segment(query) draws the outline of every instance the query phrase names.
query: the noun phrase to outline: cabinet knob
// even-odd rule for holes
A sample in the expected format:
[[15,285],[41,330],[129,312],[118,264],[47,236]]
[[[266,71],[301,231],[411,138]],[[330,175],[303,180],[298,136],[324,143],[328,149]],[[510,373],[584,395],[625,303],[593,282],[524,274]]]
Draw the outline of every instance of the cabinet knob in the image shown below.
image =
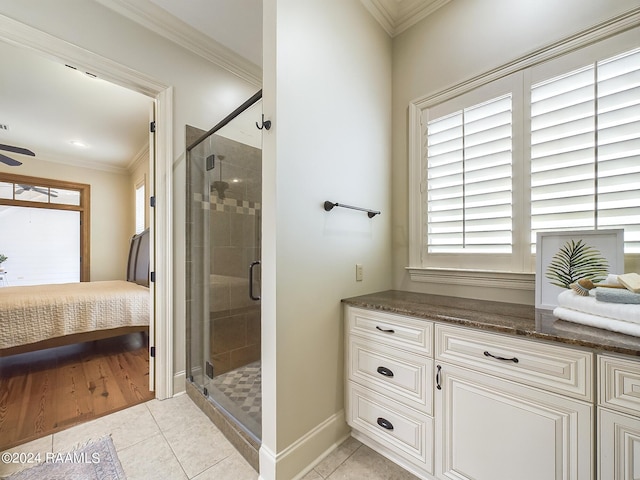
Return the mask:
[[383,428],[387,429],[388,430],[393,430],[394,428],[391,422],[381,417],[378,417],[377,420],[377,424]]

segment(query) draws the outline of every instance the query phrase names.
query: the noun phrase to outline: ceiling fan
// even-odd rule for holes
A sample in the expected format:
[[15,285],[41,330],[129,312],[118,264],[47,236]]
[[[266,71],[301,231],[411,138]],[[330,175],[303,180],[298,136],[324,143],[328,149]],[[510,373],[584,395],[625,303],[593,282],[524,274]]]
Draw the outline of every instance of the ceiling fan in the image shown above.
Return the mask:
[[[31,156],[35,156],[35,153],[25,148],[8,145],[0,144],[0,150],[2,150],[14,153]],[[0,162],[1,162],[9,166],[18,166],[23,163],[10,157],[0,153]]]
[[17,194],[21,194],[26,191],[31,191],[54,197],[54,198],[58,196],[56,191],[51,189],[39,187],[31,185],[23,184],[18,184],[15,193]]

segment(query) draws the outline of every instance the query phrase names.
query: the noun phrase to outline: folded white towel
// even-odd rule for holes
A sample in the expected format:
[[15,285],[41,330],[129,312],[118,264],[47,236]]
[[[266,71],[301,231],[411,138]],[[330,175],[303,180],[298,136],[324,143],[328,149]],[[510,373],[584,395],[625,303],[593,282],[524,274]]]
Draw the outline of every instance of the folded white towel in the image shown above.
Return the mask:
[[634,336],[640,336],[640,325],[620,320],[613,319],[578,311],[563,307],[556,307],[553,312],[555,317],[572,322],[621,333]]
[[611,303],[601,302],[590,296],[585,297],[577,294],[572,290],[564,290],[558,297],[558,306],[596,316],[640,324],[640,305]]

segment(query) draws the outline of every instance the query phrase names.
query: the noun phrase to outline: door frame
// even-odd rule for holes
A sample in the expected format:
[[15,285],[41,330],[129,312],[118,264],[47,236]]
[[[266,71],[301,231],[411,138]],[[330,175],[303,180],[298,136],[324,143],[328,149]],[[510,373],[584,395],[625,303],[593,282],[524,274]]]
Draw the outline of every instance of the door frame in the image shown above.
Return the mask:
[[155,173],[155,178],[150,179],[149,195],[155,198],[154,220],[150,220],[151,240],[151,271],[158,272],[155,283],[149,288],[152,298],[152,322],[155,317],[154,339],[150,335],[149,344],[155,347],[155,395],[159,400],[173,396],[173,325],[171,321],[173,309],[173,287],[172,236],[173,216],[172,212],[173,100],[173,87],[121,64],[0,14],[0,40],[19,47],[27,48],[52,59],[86,69],[102,79],[145,95],[154,100],[156,106],[155,161],[150,160],[151,171]]

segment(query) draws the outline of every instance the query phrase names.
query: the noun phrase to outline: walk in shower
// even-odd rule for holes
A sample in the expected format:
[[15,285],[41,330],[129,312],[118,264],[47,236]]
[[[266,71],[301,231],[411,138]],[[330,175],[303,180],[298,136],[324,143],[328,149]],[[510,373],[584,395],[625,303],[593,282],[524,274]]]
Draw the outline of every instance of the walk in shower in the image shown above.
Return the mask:
[[261,436],[261,371],[260,362],[261,326],[260,299],[262,134],[258,127],[262,125],[261,91],[209,131],[201,135],[187,147],[186,168],[187,195],[186,236],[186,295],[187,389],[191,396],[197,396],[203,409],[211,407],[228,421],[236,424],[237,430],[259,443]]

